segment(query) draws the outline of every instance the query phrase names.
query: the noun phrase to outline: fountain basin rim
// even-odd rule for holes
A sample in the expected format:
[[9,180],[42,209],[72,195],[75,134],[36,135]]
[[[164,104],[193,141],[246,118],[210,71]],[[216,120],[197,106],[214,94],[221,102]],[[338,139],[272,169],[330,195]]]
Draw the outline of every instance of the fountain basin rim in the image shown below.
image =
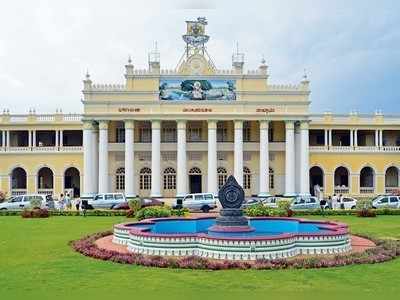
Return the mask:
[[207,216],[205,217],[190,217],[154,218],[136,222],[130,222],[114,225],[114,229],[126,230],[131,234],[138,236],[161,238],[182,238],[186,237],[191,238],[204,238],[212,240],[243,241],[252,241],[275,240],[299,237],[331,237],[345,235],[349,234],[348,226],[344,223],[329,221],[311,220],[299,218],[283,217],[249,217],[248,220],[281,220],[296,221],[300,223],[311,223],[317,225],[319,229],[325,230],[329,232],[317,232],[287,233],[271,236],[261,236],[243,237],[245,236],[235,237],[211,236],[205,233],[173,233],[169,234],[154,233],[150,232],[150,228],[146,227],[138,228],[132,228],[131,225],[153,225],[158,221],[188,221],[210,219],[214,219],[217,217]]

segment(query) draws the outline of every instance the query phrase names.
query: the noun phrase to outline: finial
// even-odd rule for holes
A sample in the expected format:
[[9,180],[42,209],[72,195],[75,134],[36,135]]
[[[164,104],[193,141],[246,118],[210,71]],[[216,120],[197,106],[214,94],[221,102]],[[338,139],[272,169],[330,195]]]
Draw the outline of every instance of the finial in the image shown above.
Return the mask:
[[266,64],[266,60],[265,59],[264,54],[262,55],[261,64],[264,65]]
[[131,64],[132,62],[131,55],[129,55],[128,58],[128,64]]
[[158,44],[156,40],[155,43],[155,52],[158,52]]
[[90,79],[90,75],[88,69],[86,71],[86,76],[85,74],[86,79]]
[[307,73],[305,68],[304,69],[303,79],[306,80],[307,80]]
[[236,53],[239,54],[239,42],[236,42]]

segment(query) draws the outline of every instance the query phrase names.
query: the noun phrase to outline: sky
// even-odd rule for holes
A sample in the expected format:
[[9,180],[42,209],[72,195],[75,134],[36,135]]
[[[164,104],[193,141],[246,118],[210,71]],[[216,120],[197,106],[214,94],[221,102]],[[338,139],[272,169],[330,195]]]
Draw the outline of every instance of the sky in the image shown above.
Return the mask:
[[133,0],[93,1],[82,0],[54,1],[38,0],[34,1],[2,0],[0,4],[0,109],[10,109],[11,113],[26,113],[32,107],[39,113],[50,113],[61,107],[64,113],[82,112],[81,93],[84,74],[88,69],[94,83],[124,83],[124,67],[130,54],[136,68],[147,68],[147,55],[154,47],[156,40],[161,54],[161,68],[174,69],[184,50],[184,43],[181,37],[185,30],[185,21],[204,16],[208,19],[207,33],[211,37],[206,47],[218,69],[231,69],[231,56],[238,42],[240,52],[245,53],[245,69],[257,69],[263,56],[269,67],[269,82],[273,84],[298,84],[301,80],[305,70],[311,82],[311,111],[315,113],[330,111],[337,113],[348,113],[353,110],[363,113],[374,113],[377,108],[388,114],[400,114],[400,1],[379,0],[361,1],[286,0],[272,1],[265,0],[229,1],[208,0],[142,1]]

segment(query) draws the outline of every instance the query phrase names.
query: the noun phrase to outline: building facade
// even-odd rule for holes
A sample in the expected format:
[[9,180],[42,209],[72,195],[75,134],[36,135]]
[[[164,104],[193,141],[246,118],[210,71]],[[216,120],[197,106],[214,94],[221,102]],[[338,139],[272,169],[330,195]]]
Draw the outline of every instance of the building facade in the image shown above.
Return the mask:
[[244,72],[244,55],[238,52],[232,56],[232,70],[218,70],[204,47],[209,38],[205,33],[207,23],[203,17],[187,23],[187,31],[183,38],[186,44],[185,51],[175,70],[161,70],[158,49],[149,54],[149,68],[145,70],[136,69],[130,58],[125,68],[125,82],[121,84],[94,84],[88,73],[84,81],[83,96],[84,115],[63,114],[61,110],[51,115],[41,115],[32,110],[26,115],[15,115],[6,110],[0,116],[0,189],[12,194],[29,193],[59,194],[68,190],[76,196],[88,196],[104,192],[123,192],[129,197],[137,195],[147,197],[176,197],[191,192],[216,192],[231,173],[243,187],[247,195],[290,194],[309,194],[317,184],[327,194],[339,193],[357,196],[369,196],[390,191],[399,187],[400,159],[400,116],[385,116],[378,112],[372,115],[362,115],[354,112],[348,115],[324,114],[311,114],[309,110],[310,83],[306,76],[296,85],[274,85],[269,83],[268,68],[263,59],[257,70]]

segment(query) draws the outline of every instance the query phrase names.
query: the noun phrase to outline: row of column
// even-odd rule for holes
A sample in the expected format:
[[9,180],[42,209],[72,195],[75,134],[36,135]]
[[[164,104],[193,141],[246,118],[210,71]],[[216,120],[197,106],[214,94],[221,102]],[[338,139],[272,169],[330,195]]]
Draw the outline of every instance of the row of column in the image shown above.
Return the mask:
[[[28,147],[36,147],[37,143],[36,142],[37,139],[36,130],[29,130],[28,133]],[[55,131],[55,147],[62,147],[63,145],[63,130],[59,130]],[[2,145],[0,146],[6,147],[10,147],[10,131],[8,130],[6,131],[2,131]]]
[[[89,196],[97,192],[104,193],[109,191],[108,173],[108,121],[99,121],[98,135],[92,123],[85,121],[83,131],[84,165],[84,194]],[[177,196],[185,196],[188,192],[187,160],[186,139],[186,120],[177,120]],[[285,194],[290,195],[295,194],[296,171],[295,154],[295,121],[286,121],[285,166]],[[152,123],[151,188],[151,197],[161,197],[161,122],[153,119]],[[134,120],[127,120],[125,124],[125,193],[128,198],[136,196],[134,177],[135,164],[134,155]],[[259,181],[259,196],[269,196],[269,143],[268,136],[269,120],[260,120],[260,152],[259,167],[260,172]],[[217,181],[217,120],[208,120],[208,175],[207,182],[208,192],[217,194],[218,190]],[[308,122],[301,122],[299,129],[300,149],[299,173],[299,185],[301,194],[309,194],[309,178],[308,171],[309,167],[308,136]],[[239,184],[243,186],[243,120],[235,120],[234,125],[234,176]]]
[[[357,147],[358,145],[358,129],[351,129],[350,132],[350,146],[353,147]],[[383,145],[383,130],[375,130],[375,146],[378,147],[382,147]],[[332,146],[332,133],[333,129],[325,129],[324,133],[325,141],[325,146]]]

